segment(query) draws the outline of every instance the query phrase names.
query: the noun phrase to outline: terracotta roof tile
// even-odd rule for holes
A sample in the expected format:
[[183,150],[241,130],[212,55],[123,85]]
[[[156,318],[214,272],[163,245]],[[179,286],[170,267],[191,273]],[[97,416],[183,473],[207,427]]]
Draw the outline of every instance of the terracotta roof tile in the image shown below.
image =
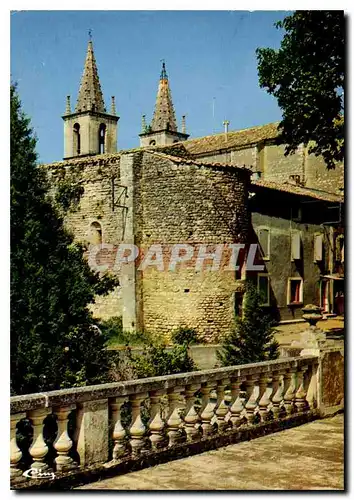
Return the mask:
[[180,164],[192,164],[197,166],[210,167],[216,167],[220,168],[234,169],[245,170],[251,173],[251,167],[244,165],[235,165],[227,163],[215,162],[207,162],[199,161],[194,159],[178,157],[161,152],[149,150],[145,150],[145,152],[163,158],[167,159],[175,163]]
[[258,143],[267,139],[275,139],[279,134],[277,128],[280,122],[276,122],[260,126],[234,131],[229,131],[227,134],[223,133],[184,141],[183,144],[190,153],[195,155],[233,148],[240,146],[240,147]]
[[[338,194],[328,192],[309,188],[288,183],[279,183],[271,181],[260,180],[254,181],[250,184],[257,187],[271,189],[297,195],[309,197],[330,202],[344,202],[344,197]],[[252,190],[252,186],[250,189]]]

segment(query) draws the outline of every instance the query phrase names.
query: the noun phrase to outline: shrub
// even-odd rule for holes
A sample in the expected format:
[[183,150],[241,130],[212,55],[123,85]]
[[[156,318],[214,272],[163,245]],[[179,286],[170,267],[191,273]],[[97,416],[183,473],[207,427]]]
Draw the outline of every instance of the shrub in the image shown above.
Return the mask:
[[252,284],[247,284],[243,305],[243,318],[236,317],[236,324],[235,328],[225,339],[221,350],[217,351],[217,356],[223,366],[227,366],[259,362],[269,360],[276,359],[279,354],[278,349],[279,345],[274,338],[275,331],[273,327],[274,321],[264,310],[262,306],[263,301]]
[[181,345],[186,343],[188,345],[197,343],[198,341],[197,331],[195,329],[186,327],[179,327],[179,328],[173,331],[171,337],[173,343],[176,344]]
[[107,320],[101,320],[97,322],[99,327],[108,340],[107,343],[108,346],[119,345],[139,345],[148,344],[150,337],[147,333],[139,332],[135,332],[127,331],[123,330],[122,317],[112,317]]
[[187,344],[180,345],[176,345],[171,348],[167,348],[161,345],[155,344],[150,344],[146,346],[141,354],[134,354],[129,348],[128,353],[128,358],[136,378],[140,378],[153,377],[188,372],[197,370],[197,367],[192,358],[189,356]]

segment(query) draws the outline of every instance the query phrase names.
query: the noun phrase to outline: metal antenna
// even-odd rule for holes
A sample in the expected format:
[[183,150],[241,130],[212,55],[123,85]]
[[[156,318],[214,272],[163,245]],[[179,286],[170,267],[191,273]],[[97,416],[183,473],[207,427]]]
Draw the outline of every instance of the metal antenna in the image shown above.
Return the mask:
[[88,31],[89,39],[91,42],[92,40],[92,31],[91,27]]

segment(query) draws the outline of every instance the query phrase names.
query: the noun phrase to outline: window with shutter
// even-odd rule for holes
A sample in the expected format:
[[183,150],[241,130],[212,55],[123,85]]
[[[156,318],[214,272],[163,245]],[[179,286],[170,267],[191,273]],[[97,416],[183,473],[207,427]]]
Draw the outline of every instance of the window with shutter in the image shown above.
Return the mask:
[[270,286],[269,277],[267,274],[263,274],[259,273],[257,277],[257,290],[263,301],[262,305],[267,306],[271,305],[270,304]]
[[261,253],[264,260],[269,260],[270,256],[270,233],[269,229],[265,228],[259,228],[257,232],[258,232],[258,237],[259,245],[261,249]]
[[289,278],[288,282],[288,286],[287,301],[288,305],[301,304],[303,303],[303,279],[301,278]]
[[319,234],[314,236],[314,260],[315,262],[319,262],[323,260],[323,235],[321,234]]
[[293,260],[297,260],[301,259],[301,237],[300,232],[292,232],[291,235],[291,259]]

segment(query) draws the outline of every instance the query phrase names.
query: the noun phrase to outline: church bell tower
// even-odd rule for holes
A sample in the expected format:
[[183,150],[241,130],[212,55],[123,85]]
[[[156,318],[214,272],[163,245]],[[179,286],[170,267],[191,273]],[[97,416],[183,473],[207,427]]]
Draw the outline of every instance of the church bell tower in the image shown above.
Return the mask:
[[74,158],[83,156],[107,153],[113,153],[117,151],[117,123],[119,119],[116,113],[115,102],[115,98],[112,96],[110,113],[107,113],[99,80],[91,36],[88,44],[87,53],[76,106],[74,112],[71,111],[70,96],[67,96],[66,108],[65,113],[62,117],[64,121],[64,159]]
[[178,131],[169,83],[165,63],[163,61],[160,77],[154,113],[150,126],[146,126],[145,115],[143,115],[142,126],[142,133],[139,134],[140,140],[140,146],[157,145],[167,145],[185,140],[190,136],[186,133],[185,120],[185,116],[182,117],[182,132]]

